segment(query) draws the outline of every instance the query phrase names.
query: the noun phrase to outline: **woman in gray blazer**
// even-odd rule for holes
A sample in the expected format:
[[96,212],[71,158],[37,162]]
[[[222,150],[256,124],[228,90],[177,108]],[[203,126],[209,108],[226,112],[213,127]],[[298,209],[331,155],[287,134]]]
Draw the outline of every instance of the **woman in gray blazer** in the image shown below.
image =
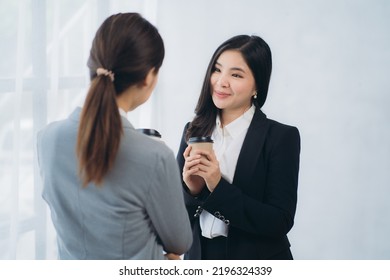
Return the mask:
[[155,259],[174,258],[190,249],[192,237],[188,215],[185,210],[179,171],[173,153],[167,146],[136,131],[126,117],[126,112],[133,110],[146,101],[150,96],[157,82],[158,72],[164,57],[164,47],[163,42],[156,28],[138,14],[134,13],[114,15],[105,20],[97,32],[93,42],[88,63],[91,76],[91,84],[83,108],[77,108],[67,119],[50,124],[38,134],[38,157],[43,183],[43,197],[49,205],[53,222],[57,233],[59,258],[64,259]]

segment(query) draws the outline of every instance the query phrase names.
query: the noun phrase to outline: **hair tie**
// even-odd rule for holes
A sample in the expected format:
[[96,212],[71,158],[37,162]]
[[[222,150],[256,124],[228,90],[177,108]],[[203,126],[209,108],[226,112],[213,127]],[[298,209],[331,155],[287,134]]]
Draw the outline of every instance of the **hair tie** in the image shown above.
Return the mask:
[[114,74],[110,69],[110,71],[106,69],[102,68],[97,68],[96,72],[98,76],[102,75],[107,76],[109,76],[112,82],[114,81]]

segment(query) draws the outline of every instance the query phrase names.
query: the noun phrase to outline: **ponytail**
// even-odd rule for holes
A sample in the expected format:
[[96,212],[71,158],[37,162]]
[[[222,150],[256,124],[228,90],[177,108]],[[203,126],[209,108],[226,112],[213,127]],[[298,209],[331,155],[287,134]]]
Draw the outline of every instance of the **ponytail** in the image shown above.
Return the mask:
[[164,45],[161,37],[156,28],[140,15],[136,13],[121,13],[108,17],[99,28],[92,43],[90,54],[87,64],[90,71],[91,83],[80,118],[76,150],[79,166],[79,174],[84,188],[91,182],[98,186],[102,185],[104,177],[113,168],[120,145],[121,138],[124,133],[117,103],[117,98],[123,94],[132,86],[143,82],[150,70],[154,68],[158,72],[164,57]]
[[97,185],[101,185],[103,178],[112,167],[114,163],[119,147],[120,141],[123,131],[118,107],[116,101],[116,93],[114,85],[109,76],[97,76],[92,82],[88,93],[85,102],[81,115],[78,133],[77,148],[77,154],[79,161],[79,172],[84,187],[91,182]]

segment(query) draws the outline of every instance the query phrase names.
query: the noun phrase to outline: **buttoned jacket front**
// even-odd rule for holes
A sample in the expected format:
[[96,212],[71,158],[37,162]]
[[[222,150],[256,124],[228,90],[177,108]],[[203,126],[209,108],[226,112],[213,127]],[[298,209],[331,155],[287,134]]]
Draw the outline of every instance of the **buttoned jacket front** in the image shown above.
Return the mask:
[[[187,209],[192,226],[194,243],[184,258],[191,259],[201,259],[199,216],[204,209],[229,225],[226,249],[226,259],[270,259],[280,252],[289,248],[290,244],[287,235],[293,225],[296,208],[299,165],[300,143],[300,137],[297,128],[279,123],[273,120],[268,119],[260,109],[256,109],[238,158],[236,169],[232,184],[222,178],[212,193],[205,187],[199,196],[195,197],[189,194],[188,189],[183,181],[184,196]],[[181,171],[184,165],[183,153],[187,145],[184,137],[189,124],[185,127],[177,158]]]

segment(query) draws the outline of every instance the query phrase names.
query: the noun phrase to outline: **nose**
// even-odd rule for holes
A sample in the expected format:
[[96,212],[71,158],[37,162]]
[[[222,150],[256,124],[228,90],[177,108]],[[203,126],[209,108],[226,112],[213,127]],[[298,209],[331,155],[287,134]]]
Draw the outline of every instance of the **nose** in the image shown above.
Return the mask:
[[220,74],[218,77],[217,84],[219,86],[225,88],[229,87],[229,82],[227,78],[224,74]]

